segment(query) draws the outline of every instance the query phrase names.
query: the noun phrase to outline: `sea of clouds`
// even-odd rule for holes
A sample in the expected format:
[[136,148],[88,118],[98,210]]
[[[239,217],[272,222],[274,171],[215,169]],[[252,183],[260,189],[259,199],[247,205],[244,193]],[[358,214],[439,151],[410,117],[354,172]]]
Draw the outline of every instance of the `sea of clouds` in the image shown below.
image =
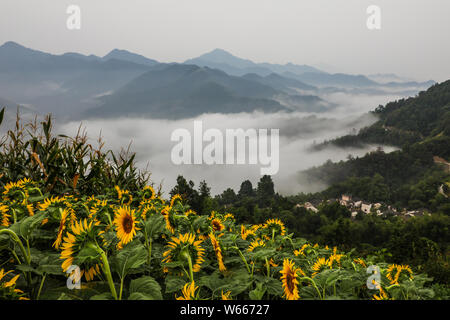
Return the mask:
[[[260,112],[231,114],[205,114],[195,118],[179,120],[166,120],[142,118],[121,118],[110,120],[85,120],[80,124],[86,130],[91,141],[94,145],[100,134],[106,143],[105,147],[117,152],[131,144],[131,150],[137,153],[136,159],[139,167],[150,169],[152,182],[157,185],[161,184],[166,195],[175,184],[177,176],[181,174],[188,180],[192,180],[197,184],[202,180],[206,180],[211,189],[211,194],[218,194],[230,187],[237,191],[244,180],[249,179],[255,186],[261,177],[260,164],[252,165],[184,165],[174,165],[171,160],[171,152],[176,143],[170,140],[173,130],[184,128],[193,133],[194,121],[201,120],[203,124],[203,131],[212,128],[218,129],[224,133],[226,129],[279,129],[279,172],[272,177],[277,191],[283,194],[295,194],[299,192],[314,192],[323,189],[326,185],[302,182],[298,177],[298,172],[323,163],[329,160],[336,161],[345,160],[350,154],[356,157],[361,156],[376,148],[375,144],[356,149],[329,147],[319,151],[311,151],[311,145],[356,132],[361,128],[372,124],[377,120],[375,116],[368,113],[379,105],[400,98],[396,96],[355,95],[336,93],[323,97],[328,101],[335,103],[339,106],[328,113],[285,113],[265,114]],[[80,126],[79,120],[58,125],[55,132],[71,136],[75,135]],[[384,146],[385,153],[396,149],[392,147]]]

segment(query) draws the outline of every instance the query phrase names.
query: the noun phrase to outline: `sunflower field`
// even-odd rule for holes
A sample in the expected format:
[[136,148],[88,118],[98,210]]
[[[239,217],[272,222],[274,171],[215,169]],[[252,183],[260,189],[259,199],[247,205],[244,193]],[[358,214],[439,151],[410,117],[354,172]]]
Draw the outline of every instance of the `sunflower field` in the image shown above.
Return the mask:
[[[38,124],[36,120],[23,125],[18,114],[17,120],[0,140],[0,300],[107,300],[163,300],[217,300],[378,299],[439,299],[430,285],[431,278],[406,265],[388,264],[379,254],[363,258],[351,252],[342,252],[337,248],[324,247],[293,236],[279,219],[270,219],[259,225],[238,224],[232,213],[223,212],[195,213],[179,194],[165,200],[149,181],[149,175],[136,169],[134,155],[125,151],[117,155],[110,151],[103,152],[103,143],[99,137],[97,149],[90,144],[85,134],[80,131],[74,138],[52,135],[52,122],[50,116]],[[4,108],[0,113],[0,125],[4,115]]]
[[[374,256],[363,259],[348,252],[342,252],[337,248],[323,247],[300,238],[293,238],[280,219],[271,219],[260,225],[237,224],[232,213],[221,214],[213,211],[208,215],[200,215],[190,209],[178,194],[165,201],[149,185],[134,193],[115,186],[103,194],[85,196],[66,194],[59,195],[43,194],[38,183],[26,178],[5,184],[1,191],[0,215],[0,299],[129,299],[133,300],[150,299],[208,300],[215,299],[263,300],[282,299],[292,300],[303,299],[434,299],[434,291],[426,286],[431,279],[405,265],[389,264]],[[368,272],[368,266],[377,266],[378,278],[369,278],[377,273]],[[367,282],[374,284],[372,289],[368,288]]]

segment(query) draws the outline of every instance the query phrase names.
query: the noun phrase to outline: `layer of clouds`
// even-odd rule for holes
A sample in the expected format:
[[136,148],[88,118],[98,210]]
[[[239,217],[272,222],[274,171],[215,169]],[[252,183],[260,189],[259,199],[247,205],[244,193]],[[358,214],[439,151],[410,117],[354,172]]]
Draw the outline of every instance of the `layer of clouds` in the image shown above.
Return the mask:
[[[328,97],[332,102],[341,104],[335,111],[325,114],[287,113],[265,114],[257,112],[227,115],[219,114],[206,114],[193,119],[175,120],[135,119],[125,118],[110,120],[87,120],[82,123],[94,145],[100,133],[106,142],[106,147],[118,151],[132,142],[131,150],[137,153],[137,160],[140,167],[144,168],[148,165],[153,183],[163,183],[163,191],[167,192],[174,186],[178,174],[182,175],[198,184],[202,180],[206,180],[212,189],[213,194],[220,193],[228,187],[238,190],[242,181],[249,178],[255,186],[261,176],[260,171],[261,165],[174,165],[171,160],[171,150],[177,143],[171,141],[171,133],[178,128],[185,128],[193,134],[194,120],[203,121],[203,132],[209,128],[219,129],[225,135],[225,130],[238,128],[279,129],[280,135],[280,163],[279,172],[273,177],[277,191],[284,194],[293,194],[303,191],[318,191],[326,186],[320,185],[303,184],[296,179],[297,172],[323,163],[329,159],[337,161],[346,159],[348,155],[361,156],[378,146],[370,146],[360,149],[342,149],[331,147],[319,152],[311,152],[309,148],[313,143],[317,143],[353,132],[376,121],[374,116],[367,114],[367,111],[396,97],[390,96],[370,97],[361,95],[355,96],[336,94]],[[80,122],[70,122],[56,128],[56,132],[73,136],[80,126]],[[395,148],[385,147],[387,153]]]

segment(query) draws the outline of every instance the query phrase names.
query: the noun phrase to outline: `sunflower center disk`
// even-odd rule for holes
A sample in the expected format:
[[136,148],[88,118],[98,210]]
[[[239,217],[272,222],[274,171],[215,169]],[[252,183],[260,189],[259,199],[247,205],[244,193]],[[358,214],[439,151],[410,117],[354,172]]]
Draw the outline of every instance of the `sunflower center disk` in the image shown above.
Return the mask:
[[131,217],[130,216],[126,216],[123,221],[123,226],[124,230],[126,233],[130,233],[132,231],[133,225],[133,221]]

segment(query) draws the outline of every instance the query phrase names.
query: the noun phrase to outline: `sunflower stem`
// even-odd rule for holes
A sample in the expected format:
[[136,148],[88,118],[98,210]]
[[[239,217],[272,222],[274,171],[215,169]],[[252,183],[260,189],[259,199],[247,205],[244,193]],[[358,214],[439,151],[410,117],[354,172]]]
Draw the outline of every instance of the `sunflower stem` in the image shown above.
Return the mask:
[[31,261],[31,259],[24,247],[22,242],[15,232],[9,229],[2,229],[1,231],[0,229],[0,234],[5,233],[6,233],[18,244],[24,258],[27,264],[30,265]]
[[17,261],[19,265],[23,263],[21,261],[13,249],[9,249],[13,256]]
[[148,255],[147,256],[147,263],[150,267],[151,258],[152,248],[152,239],[148,237],[146,230],[144,230],[145,240],[147,248]]
[[45,272],[44,274],[41,281],[38,292],[36,298],[36,300],[39,300],[40,295],[45,281],[47,275]]
[[253,278],[254,270],[255,264],[256,263],[252,263],[251,278],[252,280]]
[[102,268],[108,282],[110,289],[111,293],[115,300],[118,300],[118,298],[115,286],[113,281],[109,264],[107,256],[104,250],[103,250],[97,245],[91,244],[91,247],[95,249],[99,254],[102,262],[103,263]]
[[323,297],[315,282],[312,278],[308,277],[303,277],[299,280],[307,280],[311,282],[313,286],[316,290],[318,294],[320,299],[323,300]]
[[241,258],[244,263],[249,274],[251,274],[251,271],[246,260],[244,256],[240,250],[237,246],[233,247],[237,250]]
[[287,237],[287,238],[292,246],[293,248],[294,250],[295,248],[295,246],[291,238],[289,237]]
[[187,254],[187,258],[189,269],[189,271],[191,282],[194,282],[193,271],[192,260],[189,254]]
[[27,247],[28,256],[31,257],[30,247],[28,238],[25,239]]
[[392,287],[396,287],[400,285],[398,284],[394,284],[388,287],[386,287],[386,290],[390,290]]
[[120,286],[119,294],[119,298],[117,299],[122,300],[123,287],[124,281],[124,277],[121,277]]
[[267,273],[267,277],[270,277],[270,266],[268,261],[266,257],[265,260]]
[[43,197],[43,195],[40,189],[35,187],[33,188],[28,189],[31,191],[36,191],[41,195],[39,196]]
[[17,218],[16,213],[14,209],[12,209],[13,215],[13,223],[15,224],[17,222]]
[[148,264],[150,265],[151,260],[152,248],[152,239],[149,240],[148,251]]
[[[7,234],[18,244],[22,254],[24,257],[26,264],[30,266],[31,264],[31,255],[27,254],[27,252],[24,247],[22,242],[15,232],[9,229],[2,229],[1,231],[0,229],[0,234],[5,233]],[[31,273],[29,272],[23,272],[26,277],[28,285],[31,289]]]

